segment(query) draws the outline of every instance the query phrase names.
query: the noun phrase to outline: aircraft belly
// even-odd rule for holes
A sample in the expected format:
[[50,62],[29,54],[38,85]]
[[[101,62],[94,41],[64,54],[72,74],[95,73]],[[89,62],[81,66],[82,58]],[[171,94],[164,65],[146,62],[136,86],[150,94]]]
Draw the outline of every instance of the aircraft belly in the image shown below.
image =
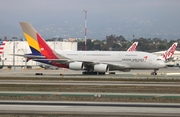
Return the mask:
[[142,63],[138,62],[136,63],[130,63],[130,67],[133,69],[151,69],[160,68],[155,64],[150,64],[146,62],[140,62]]

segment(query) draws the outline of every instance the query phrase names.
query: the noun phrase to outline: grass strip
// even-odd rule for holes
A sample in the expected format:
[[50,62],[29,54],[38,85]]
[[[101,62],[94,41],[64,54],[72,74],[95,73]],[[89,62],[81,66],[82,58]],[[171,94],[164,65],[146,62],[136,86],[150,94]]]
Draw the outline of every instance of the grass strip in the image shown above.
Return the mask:
[[127,86],[118,86],[100,85],[64,85],[39,85],[25,84],[0,84],[0,91],[37,91],[61,92],[101,92],[118,93],[169,93],[180,94],[180,86],[174,87],[176,86],[167,86],[169,87],[163,86],[131,86],[133,85]]
[[41,80],[48,81],[130,81],[134,82],[132,81],[137,82],[180,82],[180,77],[165,78],[157,77],[149,77],[151,78],[147,77],[143,78],[139,77],[129,78],[121,78],[123,77],[115,78],[97,78],[99,77],[95,78],[96,77],[90,78],[75,78],[71,77],[73,78],[67,77],[69,78],[63,77],[59,76],[61,77],[0,77],[0,80],[39,80],[43,81]]

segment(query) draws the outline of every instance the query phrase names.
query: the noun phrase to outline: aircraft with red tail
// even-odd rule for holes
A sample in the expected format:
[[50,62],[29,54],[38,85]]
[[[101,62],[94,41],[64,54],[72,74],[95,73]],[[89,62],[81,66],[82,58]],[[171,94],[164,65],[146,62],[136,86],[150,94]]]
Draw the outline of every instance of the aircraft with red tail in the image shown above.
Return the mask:
[[154,75],[157,75],[156,69],[157,70],[166,66],[165,62],[163,60],[159,59],[159,56],[147,52],[133,51],[134,52],[130,51],[129,52],[125,51],[71,51],[55,50],[51,49],[39,33],[34,29],[30,23],[26,22],[20,22],[21,27],[23,31],[25,37],[28,43],[32,53],[29,54],[19,55],[16,56],[23,56],[30,60],[30,59],[36,61],[59,67],[66,68],[73,70],[82,70],[84,75],[85,74],[104,74],[107,72],[116,70],[120,71],[141,70],[145,70],[150,69],[154,70]]

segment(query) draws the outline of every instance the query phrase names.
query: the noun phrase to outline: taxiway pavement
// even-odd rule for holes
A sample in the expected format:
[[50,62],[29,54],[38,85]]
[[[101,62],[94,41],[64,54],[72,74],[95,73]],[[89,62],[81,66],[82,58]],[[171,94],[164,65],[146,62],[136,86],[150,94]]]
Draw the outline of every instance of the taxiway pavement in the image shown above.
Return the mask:
[[71,114],[82,115],[103,115],[114,116],[121,115],[128,116],[126,115],[133,116],[153,116],[174,117],[178,117],[180,114],[180,104],[170,103],[164,103],[166,104],[158,103],[133,103],[113,102],[80,102],[74,101],[76,102],[58,101],[7,101],[1,100],[0,103],[0,112],[3,113],[32,113],[39,113],[46,114],[50,113],[57,114],[66,114],[73,115]]
[[[58,70],[0,70],[0,77],[36,77],[34,76],[43,77],[63,77],[70,78],[74,77],[75,78],[84,77],[89,78],[89,77],[93,78],[97,77],[102,78],[112,78],[123,77],[127,78],[134,77],[146,77],[144,78],[151,77],[160,77],[164,78],[173,77],[179,77],[180,75],[180,69],[177,67],[173,67],[175,68],[167,68],[161,69],[157,71],[158,75],[156,76],[150,75],[150,73],[154,70],[133,70],[129,72],[114,71],[117,73],[115,74],[97,75],[82,75],[82,71],[77,71],[66,69],[62,69],[62,68]],[[42,73],[42,75],[36,75],[36,73]]]

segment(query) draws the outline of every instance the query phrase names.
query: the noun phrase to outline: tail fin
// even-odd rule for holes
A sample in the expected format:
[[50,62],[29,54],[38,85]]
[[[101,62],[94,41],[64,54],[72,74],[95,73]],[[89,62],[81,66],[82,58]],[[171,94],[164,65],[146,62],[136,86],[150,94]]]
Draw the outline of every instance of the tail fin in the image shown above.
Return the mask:
[[20,22],[21,27],[23,31],[25,37],[28,43],[32,53],[32,55],[43,56],[44,56],[48,59],[58,59],[57,54],[56,56],[53,50],[52,50],[42,37],[32,26],[30,23],[26,22]]
[[167,61],[169,59],[171,59],[174,54],[175,49],[176,50],[178,43],[176,42],[177,43],[173,43],[171,47],[162,55],[163,59],[165,59]]
[[5,36],[4,41],[3,39],[1,43],[0,41],[0,56],[1,58],[4,51],[4,47],[6,43],[7,40]]
[[138,42],[134,42],[129,48],[127,51],[135,51],[138,44]]

